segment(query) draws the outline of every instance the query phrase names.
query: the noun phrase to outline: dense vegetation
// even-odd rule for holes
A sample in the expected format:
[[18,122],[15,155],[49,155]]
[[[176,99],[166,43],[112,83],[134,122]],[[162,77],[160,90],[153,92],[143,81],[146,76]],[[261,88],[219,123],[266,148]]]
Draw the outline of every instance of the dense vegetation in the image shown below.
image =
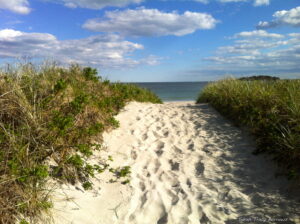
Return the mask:
[[232,120],[237,124],[249,127],[251,131],[256,138],[257,144],[257,149],[254,153],[267,152],[273,155],[274,159],[277,160],[283,169],[289,177],[299,180],[300,160],[300,80],[257,81],[245,81],[233,79],[224,80],[209,84],[200,95],[198,99],[198,103],[203,102],[208,102],[222,114]]
[[278,77],[270,76],[266,76],[261,75],[257,76],[252,76],[239,78],[239,80],[250,81],[258,80],[271,81],[275,81],[281,79]]
[[[0,223],[14,223],[17,217],[25,217],[32,222],[36,221],[41,212],[52,206],[48,196],[49,192],[46,186],[46,179],[50,176],[59,180],[73,183],[80,181],[85,189],[91,188],[93,184],[89,183],[89,177],[94,175],[94,172],[102,172],[108,167],[107,163],[102,166],[88,164],[85,159],[92,155],[94,150],[101,150],[101,132],[111,128],[118,127],[119,122],[113,118],[128,101],[133,101],[161,103],[160,99],[149,91],[129,84],[112,83],[97,76],[97,70],[88,67],[84,68],[74,65],[69,68],[61,68],[54,65],[50,65],[39,68],[31,64],[27,64],[16,68],[8,67],[0,72]],[[110,172],[115,172],[116,176],[122,178],[130,172],[129,166],[117,169],[109,168]],[[24,218],[20,223],[27,223]]]

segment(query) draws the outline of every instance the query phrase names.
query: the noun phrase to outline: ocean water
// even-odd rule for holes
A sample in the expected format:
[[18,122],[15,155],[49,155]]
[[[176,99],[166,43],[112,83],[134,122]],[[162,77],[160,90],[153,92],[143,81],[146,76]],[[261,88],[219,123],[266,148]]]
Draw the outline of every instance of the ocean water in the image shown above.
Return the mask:
[[133,83],[147,89],[148,89],[155,93],[156,94],[164,101],[195,101],[197,98],[202,89],[209,83],[207,82],[153,82],[149,83]]

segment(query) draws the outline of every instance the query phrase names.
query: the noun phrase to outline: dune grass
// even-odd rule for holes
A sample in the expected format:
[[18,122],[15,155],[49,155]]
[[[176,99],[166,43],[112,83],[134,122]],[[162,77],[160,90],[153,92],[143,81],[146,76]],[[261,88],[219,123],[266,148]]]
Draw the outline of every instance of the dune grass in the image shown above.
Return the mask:
[[60,181],[67,181],[73,183],[80,181],[85,189],[92,188],[89,178],[96,172],[103,172],[109,165],[97,166],[88,164],[85,159],[91,156],[95,150],[101,150],[101,133],[106,130],[120,126],[118,121],[114,117],[127,102],[133,101],[161,103],[160,99],[149,91],[130,84],[112,83],[97,76],[97,70],[88,67],[84,69],[74,64],[68,68],[63,68],[52,65],[37,67],[30,64],[13,67],[9,66],[0,72],[0,223],[15,223],[16,219],[26,218],[19,223],[35,222],[41,213],[52,206],[48,196],[49,192],[46,185],[46,181],[49,176]]
[[214,108],[237,124],[243,126],[247,126],[255,137],[257,144],[257,150],[253,153],[266,152],[272,154],[274,158],[284,169],[289,178],[294,178],[299,180],[300,160],[300,80],[253,81],[247,81],[232,79],[227,79],[209,84],[201,93],[197,101],[199,103],[203,102],[210,103]]

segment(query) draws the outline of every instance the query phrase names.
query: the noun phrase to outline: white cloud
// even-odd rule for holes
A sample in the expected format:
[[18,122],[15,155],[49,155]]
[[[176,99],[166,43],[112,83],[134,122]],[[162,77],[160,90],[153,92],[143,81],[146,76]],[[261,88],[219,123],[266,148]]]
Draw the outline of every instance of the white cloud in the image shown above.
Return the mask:
[[218,0],[223,3],[234,2],[246,2],[249,0]]
[[206,4],[210,3],[209,2],[209,0],[194,0],[194,1]]
[[65,6],[73,8],[79,7],[83,8],[98,9],[103,8],[108,6],[112,6],[121,7],[134,3],[140,3],[144,0],[60,0],[58,1],[62,2]]
[[[118,7],[122,7],[126,6],[130,4],[137,4],[142,2],[145,0],[46,0],[46,1],[63,4],[67,7],[71,8],[75,8],[79,7],[82,8],[95,9],[99,9],[110,6]],[[0,0],[0,9],[4,9],[12,11],[16,13],[23,14],[29,14],[31,10],[29,7],[29,0]]]
[[7,40],[15,38],[22,35],[22,32],[10,29],[2,29],[4,30],[0,30],[0,40]]
[[156,9],[151,9],[139,8],[134,10],[129,9],[122,11],[110,11],[106,12],[104,18],[89,19],[83,26],[85,28],[93,31],[104,32],[116,32],[126,36],[161,36],[170,35],[181,36],[192,33],[199,29],[210,29],[214,28],[217,22],[210,14],[186,11],[182,14],[178,14],[177,12],[172,12],[168,13],[160,11]]
[[[292,33],[285,36],[281,35],[278,36],[274,33],[262,33],[254,31],[247,32],[242,32],[234,35],[235,40],[233,44],[228,46],[219,47],[216,52],[216,55],[211,57],[205,58],[205,60],[210,62],[209,66],[202,70],[202,72],[213,72],[221,74],[229,73],[238,75],[249,74],[278,74],[282,75],[287,74],[300,74],[300,63],[299,65],[300,57],[300,33]],[[267,38],[272,37],[274,38]]]
[[0,0],[0,9],[4,9],[9,10],[16,13],[22,14],[26,14],[30,13],[29,2],[26,0]]
[[[256,6],[269,5],[270,4],[270,0],[253,0],[253,2],[253,5]],[[229,3],[234,2],[232,3],[241,2],[247,2],[252,1],[252,0],[216,0],[223,3]],[[208,3],[209,1],[213,1],[211,0],[193,0],[197,2]]]
[[233,38],[237,40],[234,41],[234,45],[228,46],[219,47],[216,54],[221,55],[231,54],[242,55],[251,55],[249,56],[257,55],[261,54],[260,50],[274,48],[288,44],[288,42],[282,39],[286,36],[279,34],[273,33],[269,33],[263,30],[256,30],[252,31],[246,31],[238,33],[233,36]]
[[300,40],[300,33],[290,33],[289,36],[299,38]]
[[53,35],[45,33],[27,33],[9,29],[0,30],[0,58],[16,58],[26,56],[37,58],[55,59],[63,63],[69,63],[74,62],[86,65],[99,66],[102,68],[112,68],[133,67],[142,64],[147,64],[152,65],[157,64],[159,59],[152,55],[147,58],[136,60],[131,57],[132,53],[137,50],[143,49],[143,46],[139,44],[127,41],[116,35],[100,35],[92,36],[87,38],[70,40],[59,40]]
[[270,4],[270,0],[255,0],[254,2],[254,6],[270,5],[268,4]]
[[235,38],[243,37],[244,38],[283,38],[284,36],[284,35],[273,33],[269,33],[263,30],[256,30],[252,31],[247,31],[241,32],[237,34],[234,35]]
[[260,21],[257,27],[257,28],[262,29],[270,28],[279,26],[284,25],[288,25],[298,27],[300,26],[300,6],[289,10],[276,11],[273,15],[273,16],[275,19],[274,20],[269,22],[264,21]]

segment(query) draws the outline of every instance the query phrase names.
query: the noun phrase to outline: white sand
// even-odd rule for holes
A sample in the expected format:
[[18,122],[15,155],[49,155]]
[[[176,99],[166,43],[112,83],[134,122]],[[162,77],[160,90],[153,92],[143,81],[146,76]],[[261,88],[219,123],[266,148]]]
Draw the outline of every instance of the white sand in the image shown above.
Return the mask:
[[[130,103],[117,117],[121,124],[120,128],[104,135],[104,141],[108,150],[96,154],[92,161],[96,163],[110,154],[113,158],[112,167],[130,165],[132,170],[131,183],[125,186],[120,183],[108,183],[111,176],[108,171],[93,178],[94,190],[90,191],[83,191],[81,186],[64,185],[59,187],[54,195],[53,221],[57,224],[73,223],[78,224],[161,224],[210,223],[214,224],[223,223],[258,223],[258,219],[275,218],[286,218],[299,224],[300,205],[299,200],[287,187],[287,181],[282,177],[274,178],[275,170],[274,164],[261,156],[255,156],[251,154],[254,148],[253,141],[207,105],[196,105],[191,102],[172,102],[161,105]],[[274,223],[270,221],[262,223]]]

